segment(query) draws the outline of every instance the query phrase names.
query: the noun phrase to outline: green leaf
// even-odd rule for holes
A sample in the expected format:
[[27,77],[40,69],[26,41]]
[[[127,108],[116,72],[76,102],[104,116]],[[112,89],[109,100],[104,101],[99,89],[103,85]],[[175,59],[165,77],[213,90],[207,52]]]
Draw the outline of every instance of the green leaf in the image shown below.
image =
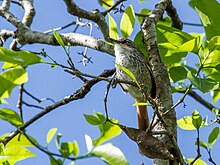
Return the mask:
[[[139,13],[141,15],[145,15],[150,14],[151,10],[150,10],[146,8],[142,9]],[[141,24],[144,18],[145,20],[145,17],[143,16],[138,16],[138,22]]]
[[191,72],[188,72],[187,76],[190,81],[191,81],[193,85],[197,87],[198,89],[204,93],[206,93],[213,89],[215,87],[216,83],[216,82],[210,79],[207,79],[203,78],[205,79],[195,77]]
[[185,68],[181,66],[174,66],[176,67],[171,67],[169,70],[169,72],[170,78],[174,81],[172,82],[176,82],[184,79],[187,78],[187,72]]
[[53,128],[49,130],[47,134],[47,144],[49,144],[57,131],[57,128]]
[[10,69],[0,74],[0,80],[1,84],[0,93],[0,98],[8,98],[10,95],[12,90],[18,85],[20,85],[28,81],[28,76],[26,71],[22,68],[12,68],[14,69]]
[[219,128],[217,127],[215,127],[212,131],[209,136],[208,141],[210,148],[210,150],[216,141],[219,135]]
[[[195,165],[207,165],[203,160],[199,159],[198,159],[192,164]],[[195,158],[187,158],[187,162],[189,163],[193,161]]]
[[135,23],[135,15],[132,5],[129,5],[126,9],[122,16],[122,18],[120,24],[120,29],[123,36],[123,37],[128,38],[131,34],[133,31]]
[[199,54],[200,49],[202,45],[202,41],[203,35],[198,35],[198,37],[196,37],[184,43],[176,49],[178,50],[176,51],[183,52],[192,52],[196,54]]
[[60,149],[59,144],[60,144],[60,140],[62,136],[61,132],[60,134],[59,132],[56,137],[56,141],[55,141],[57,149]]
[[220,64],[217,64],[215,67],[215,68],[219,73],[220,71]]
[[[7,156],[7,160],[9,164],[14,164],[19,161],[23,160],[27,158],[35,156],[36,155],[32,153],[32,152],[25,148],[20,146],[9,146],[11,147],[6,147],[0,155],[5,157],[6,156]],[[5,161],[5,160],[0,159],[0,163],[6,162]]]
[[182,118],[178,120],[177,119],[177,123],[180,128],[184,130],[195,130],[196,129],[192,122],[192,117],[190,116],[186,116]]
[[7,108],[4,108],[0,109],[0,117],[1,119],[6,121],[13,125],[14,126],[18,128],[19,127],[23,125],[24,124],[20,116],[14,111]]
[[171,64],[178,63],[186,56],[188,52],[181,52],[184,50],[178,50],[178,47],[180,47],[185,43],[195,38],[191,35],[181,31],[175,28],[171,27],[167,25],[162,22],[158,22],[157,27],[157,36],[160,50],[163,62],[167,64]]
[[100,120],[95,116],[91,115],[88,115],[84,114],[84,116],[87,122],[92,125],[97,125],[101,124]]
[[219,16],[215,12],[220,10],[220,4],[215,0],[191,0],[190,3],[191,6],[197,11],[199,15],[203,25],[205,29],[206,35],[207,40],[209,40],[214,36],[220,36],[220,28]]
[[220,98],[220,91],[211,91],[212,99],[213,104],[214,103],[218,101]]
[[202,118],[198,111],[194,110],[192,114],[192,123],[195,127],[195,128],[199,129],[202,125]]
[[[106,119],[105,118],[102,113],[95,112],[95,116],[99,118],[99,120],[103,123],[99,125],[98,125],[100,132],[100,136],[97,138],[93,140],[94,147],[95,146],[97,146],[108,140],[109,140],[114,137],[118,136],[121,132],[121,129],[116,125],[109,122],[105,122]],[[118,121],[113,119],[111,119],[112,122],[117,123],[118,123]]]
[[[26,147],[30,147],[34,146],[26,137],[26,136],[22,134],[18,134],[20,135],[17,135],[11,140],[7,143],[7,147],[15,146]],[[0,140],[2,140],[9,136],[10,136],[11,133],[9,133],[2,135],[0,138]],[[28,135],[29,138],[36,144],[38,144],[36,140],[32,137]]]
[[147,106],[149,104],[142,102],[137,102],[132,105],[134,106]]
[[126,159],[124,155],[119,148],[118,148],[114,146],[110,143],[106,143],[108,144],[101,145],[97,147],[95,147],[93,151],[93,155],[98,157],[100,158],[108,164],[115,165],[128,165],[128,161]]
[[93,143],[91,137],[89,135],[85,135],[85,139],[88,152],[90,152],[93,148]]
[[79,149],[77,141],[74,141],[73,144],[73,152],[72,153],[74,157],[78,156],[79,154]]
[[213,108],[212,111],[216,116],[219,116],[220,114],[220,110],[216,108]]
[[74,149],[74,146],[72,142],[63,142],[65,143],[61,143],[61,149],[60,147],[59,151],[64,158],[70,157],[68,156],[73,153]]
[[[199,146],[200,146],[206,149],[207,151],[208,149],[208,147],[206,143],[202,141],[199,141]],[[197,145],[197,142],[194,144]]]
[[[203,61],[206,57],[206,59],[204,63],[204,68],[201,70],[204,71],[208,77],[212,79],[216,82],[219,82],[220,78],[220,72],[217,70],[218,68],[219,63],[220,65],[220,52],[219,50],[215,50],[213,51],[209,54],[208,53],[208,57],[207,59],[207,55],[204,54],[202,57],[202,59]],[[215,68],[217,67],[217,69]]]
[[59,34],[60,33],[58,33],[54,30],[52,30],[54,36],[57,41],[60,45],[61,46],[65,49],[65,45],[63,41],[63,40]]
[[3,64],[2,68],[9,68],[21,66],[22,67],[27,67],[27,66],[43,62],[43,60],[41,58],[34,54],[30,52],[26,51],[15,51],[11,50],[1,47],[0,48],[0,61],[2,61],[4,62],[4,66]]
[[123,66],[120,65],[116,63],[116,66],[119,68],[131,78],[136,84],[139,88],[140,90],[141,88],[141,87],[137,80],[136,79],[136,78],[132,72],[128,69]]
[[110,8],[114,3],[114,0],[98,0],[99,4],[105,8],[106,9]]
[[111,16],[108,12],[108,16],[109,28],[109,36],[114,39],[119,39],[119,36],[118,32],[117,25],[113,17],[111,17]]
[[148,57],[148,55],[147,51],[146,46],[143,42],[143,35],[141,31],[139,31],[136,35],[134,41],[134,42],[137,46],[142,52],[145,56],[146,57]]
[[220,36],[213,36],[210,41],[206,41],[207,44],[205,44],[205,48],[209,49],[208,50],[207,54],[208,52],[208,54],[215,50],[220,50]]
[[57,159],[57,161],[54,157],[50,156],[50,165],[63,165],[63,163],[61,159]]

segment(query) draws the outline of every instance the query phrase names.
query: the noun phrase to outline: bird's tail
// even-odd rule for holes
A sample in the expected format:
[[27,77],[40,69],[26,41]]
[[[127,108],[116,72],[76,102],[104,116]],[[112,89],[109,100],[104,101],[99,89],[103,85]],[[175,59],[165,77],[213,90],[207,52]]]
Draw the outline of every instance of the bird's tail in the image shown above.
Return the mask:
[[141,130],[146,131],[146,129],[148,129],[150,125],[150,121],[148,116],[147,107],[143,105],[142,106],[140,105],[137,106],[138,123],[138,128]]

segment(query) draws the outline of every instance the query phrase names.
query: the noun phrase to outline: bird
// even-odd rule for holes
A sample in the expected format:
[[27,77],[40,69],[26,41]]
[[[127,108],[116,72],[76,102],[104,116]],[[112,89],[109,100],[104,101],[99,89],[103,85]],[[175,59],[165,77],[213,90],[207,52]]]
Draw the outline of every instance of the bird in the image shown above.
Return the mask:
[[124,92],[128,92],[135,100],[137,105],[138,128],[143,131],[145,131],[149,128],[150,124],[150,122],[147,110],[147,106],[145,105],[138,104],[139,103],[146,103],[147,101],[147,96],[152,96],[150,97],[155,98],[156,94],[156,87],[151,68],[150,68],[148,60],[140,50],[135,44],[135,43],[128,39],[124,38],[121,38],[116,40],[112,38],[112,40],[114,44],[115,57],[116,71],[116,77],[120,80],[133,81],[131,77],[124,71],[123,72],[122,67],[125,68],[131,72],[134,76],[137,82],[140,86],[140,87],[132,85],[133,84],[120,83],[121,86]]

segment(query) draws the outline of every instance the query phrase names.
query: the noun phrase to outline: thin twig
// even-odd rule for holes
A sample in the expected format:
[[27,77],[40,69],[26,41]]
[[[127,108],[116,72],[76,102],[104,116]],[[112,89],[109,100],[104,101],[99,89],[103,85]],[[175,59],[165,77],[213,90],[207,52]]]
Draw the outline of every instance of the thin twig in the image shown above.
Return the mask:
[[[58,31],[64,30],[65,29],[71,26],[76,24],[77,21],[72,21],[74,22],[68,23],[68,24],[61,27],[55,28],[52,30],[51,29],[44,32],[44,33],[48,34],[46,33],[51,33],[53,30]],[[78,24],[77,23],[77,25],[78,25]]]
[[197,129],[197,142],[196,140],[197,148],[197,155],[191,163],[190,161],[190,165],[193,165],[196,161],[197,160],[201,157],[200,146],[199,142],[200,144],[200,140],[199,136],[200,138],[199,129]]
[[[50,157],[51,156],[55,156],[63,158],[63,156],[62,155],[50,152],[44,149],[45,148],[36,143],[23,131],[24,132],[20,132],[28,139],[28,141],[38,149],[49,156]],[[67,157],[66,159],[73,160],[74,160],[76,159]]]
[[[193,98],[204,106],[211,111],[213,110],[211,109],[217,108],[215,109],[220,109],[216,107],[212,104],[205,100],[194,91],[190,90],[187,94]],[[183,90],[181,90],[176,92],[180,93],[184,93],[187,91]]]
[[31,97],[31,98],[35,100],[39,103],[43,102],[48,100],[54,103],[56,102],[52,99],[51,98],[47,98],[39,99],[30,93],[24,88],[23,90],[25,94],[26,94]]
[[22,110],[23,99],[24,85],[25,84],[21,84],[19,90],[19,96],[17,106],[18,110],[19,108],[20,116],[23,122],[23,108]]
[[[101,81],[102,80],[96,79],[95,78],[83,84],[83,86],[74,93],[73,94],[62,99],[49,106],[48,106],[42,111],[37,114],[32,118],[25,123],[25,124],[8,136],[6,137],[2,140],[0,142],[4,144],[5,145],[12,139],[22,131],[24,130],[35,122],[37,122],[36,121],[57,108],[67,104],[72,101],[84,98],[89,92],[94,85]],[[113,75],[115,71],[115,69],[110,69],[112,70],[105,70],[101,75],[100,73],[100,77],[108,77]]]
[[108,9],[105,11],[101,13],[105,16],[108,15],[106,14],[112,11],[113,9],[114,11],[116,7],[123,2],[127,0],[118,0],[117,2]]
[[38,109],[42,109],[43,111],[44,108],[40,106],[27,103],[24,101],[23,100],[23,104],[29,107],[33,107]]
[[106,121],[109,121],[109,119],[107,107],[107,100],[110,88],[116,74],[114,72],[114,74],[107,86],[106,92],[104,98],[104,106],[106,118]]

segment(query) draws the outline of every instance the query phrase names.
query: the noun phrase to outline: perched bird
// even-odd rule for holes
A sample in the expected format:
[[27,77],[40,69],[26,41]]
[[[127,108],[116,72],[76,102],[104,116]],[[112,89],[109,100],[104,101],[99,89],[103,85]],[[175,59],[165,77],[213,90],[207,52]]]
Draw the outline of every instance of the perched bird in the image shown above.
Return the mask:
[[[147,101],[147,96],[155,97],[156,93],[155,83],[147,59],[135,44],[131,41],[127,39],[123,38],[122,38],[118,40],[113,40],[114,44],[114,48],[116,59],[115,61],[116,65],[116,75],[118,79],[120,79],[128,81],[132,81],[131,77],[120,68],[122,67],[128,69],[134,76],[136,80],[141,87],[141,89],[137,86],[132,85],[130,84],[122,83],[120,84],[125,92],[127,92],[135,99],[137,103],[146,103]],[[149,119],[146,105],[142,105],[138,104],[137,107],[138,121],[138,125],[139,129],[145,131],[149,128],[150,124],[150,120]]]

